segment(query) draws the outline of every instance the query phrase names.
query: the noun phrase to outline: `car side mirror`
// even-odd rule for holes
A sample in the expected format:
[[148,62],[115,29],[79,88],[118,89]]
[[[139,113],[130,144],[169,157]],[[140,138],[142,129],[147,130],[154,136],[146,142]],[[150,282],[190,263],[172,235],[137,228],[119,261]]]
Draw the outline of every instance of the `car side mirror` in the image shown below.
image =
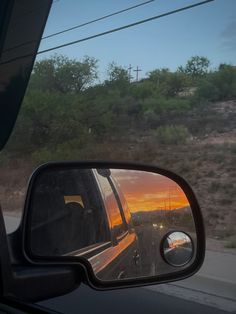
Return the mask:
[[205,251],[205,239],[203,221],[199,206],[192,190],[185,180],[172,172],[151,166],[125,163],[85,162],[58,162],[41,165],[33,174],[29,183],[22,225],[23,237],[23,252],[30,262],[41,265],[66,264],[84,269],[87,283],[98,289],[133,286],[155,283],[161,283],[185,278],[195,273],[203,263]]

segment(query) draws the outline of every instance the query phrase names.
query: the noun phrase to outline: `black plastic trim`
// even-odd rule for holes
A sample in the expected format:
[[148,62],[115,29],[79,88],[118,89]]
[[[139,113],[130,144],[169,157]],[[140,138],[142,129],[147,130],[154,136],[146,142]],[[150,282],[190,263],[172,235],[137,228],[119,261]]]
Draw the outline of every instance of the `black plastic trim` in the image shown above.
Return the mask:
[[[0,109],[0,124],[1,128],[0,139],[0,151],[5,146],[13,130],[28,84],[34,63],[51,6],[53,0],[40,0],[43,4],[37,12],[37,15],[31,14],[23,15],[26,10],[32,13],[35,6],[39,9],[38,5],[39,1],[35,0],[22,1],[8,0],[8,4],[4,6],[5,8],[4,20],[1,26],[3,28],[2,33],[0,32],[1,39],[0,48],[0,81],[5,87],[0,94],[0,100],[1,104]],[[28,45],[24,45],[28,38],[32,42]],[[27,54],[28,57],[17,59],[22,55]],[[9,44],[13,45],[14,49],[9,49]],[[18,20],[17,16],[25,17],[19,20]],[[27,32],[25,32],[25,28],[29,28]]]

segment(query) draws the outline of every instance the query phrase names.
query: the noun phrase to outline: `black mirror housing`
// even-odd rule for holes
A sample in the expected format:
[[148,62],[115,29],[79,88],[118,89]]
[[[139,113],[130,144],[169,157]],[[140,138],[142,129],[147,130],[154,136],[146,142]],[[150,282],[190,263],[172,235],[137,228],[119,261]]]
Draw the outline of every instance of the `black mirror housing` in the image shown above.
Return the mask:
[[[205,252],[205,235],[202,215],[196,198],[191,188],[183,178],[169,171],[152,166],[132,163],[85,161],[87,162],[51,162],[43,165],[36,169],[29,182],[21,228],[22,234],[22,250],[25,257],[30,264],[38,266],[71,266],[83,273],[83,281],[92,287],[101,290],[164,283],[186,278],[197,272],[203,263]],[[114,222],[113,213],[116,209],[119,214],[119,222]]]

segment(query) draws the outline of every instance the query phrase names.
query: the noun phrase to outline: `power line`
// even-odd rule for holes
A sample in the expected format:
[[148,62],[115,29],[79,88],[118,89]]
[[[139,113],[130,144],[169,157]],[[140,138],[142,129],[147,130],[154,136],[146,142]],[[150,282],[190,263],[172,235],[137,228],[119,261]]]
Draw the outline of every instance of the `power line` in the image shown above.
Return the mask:
[[[216,0],[206,0],[201,2],[187,6],[171,11],[155,16],[142,20],[126,25],[116,28],[100,33],[94,35],[66,43],[43,50],[39,51],[36,55],[41,54],[72,45],[82,42],[83,42],[96,38],[109,34],[123,30],[129,28],[142,24],[149,22],[153,20],[157,19],[183,11],[196,7],[215,1]],[[27,54],[22,56],[16,57],[1,63],[0,64],[4,64],[18,60],[24,58],[34,55],[35,54]]]
[[126,12],[130,10],[132,10],[141,6],[143,6],[150,3],[156,1],[154,0],[150,0],[145,2],[126,8],[115,12],[101,17],[87,22],[83,23],[67,29],[54,33],[50,34],[46,36],[42,37],[42,40],[56,36],[60,34],[62,34],[78,28],[80,28],[88,25],[102,20],[119,14]]
[[156,19],[170,15],[186,10],[214,1],[215,0],[207,0],[201,2],[178,9],[149,18],[139,21],[123,26],[113,29],[100,33],[84,38],[66,43],[54,47],[39,51],[37,54],[40,54],[48,52],[57,49],[69,46],[78,43],[86,41],[95,38],[119,31],[145,23]]
[[[61,34],[89,25],[94,23],[108,18],[125,12],[132,10],[141,6],[143,6],[155,1],[156,0],[148,0],[148,1],[132,6],[125,9],[120,10],[109,14],[81,24],[77,25],[74,26],[55,33],[50,34],[43,37],[42,36],[42,40],[44,40]],[[28,41],[22,44],[11,47],[3,51],[4,52],[10,51],[14,49],[19,48],[23,46],[28,45],[35,42],[35,40]]]

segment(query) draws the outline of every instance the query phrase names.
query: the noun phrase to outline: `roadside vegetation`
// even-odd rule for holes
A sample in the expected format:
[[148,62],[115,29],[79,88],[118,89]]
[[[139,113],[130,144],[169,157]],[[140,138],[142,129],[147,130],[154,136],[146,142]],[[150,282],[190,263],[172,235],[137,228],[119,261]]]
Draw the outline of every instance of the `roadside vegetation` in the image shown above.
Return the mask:
[[168,68],[155,69],[147,74],[146,78],[136,82],[131,78],[127,69],[114,63],[108,65],[106,78],[99,77],[99,61],[87,56],[80,60],[73,60],[61,55],[56,55],[48,59],[37,61],[32,76],[14,132],[5,150],[0,156],[0,167],[1,179],[9,184],[6,190],[0,185],[0,195],[3,208],[10,210],[21,208],[26,182],[30,173],[36,165],[51,160],[108,159],[117,160],[133,160],[146,163],[151,163],[175,171],[188,180],[196,192],[204,213],[208,235],[226,238],[235,233],[233,223],[236,219],[235,204],[236,177],[235,173],[236,149],[235,131],[236,119],[236,68],[227,64],[221,64],[217,69],[209,70],[210,62],[206,57],[195,56],[172,73]]

